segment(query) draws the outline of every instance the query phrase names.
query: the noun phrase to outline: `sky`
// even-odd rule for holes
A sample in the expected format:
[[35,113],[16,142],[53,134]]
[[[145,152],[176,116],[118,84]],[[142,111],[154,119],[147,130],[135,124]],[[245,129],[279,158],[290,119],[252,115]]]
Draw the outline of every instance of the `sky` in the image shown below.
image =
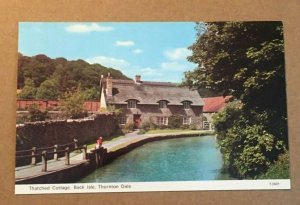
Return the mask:
[[168,22],[160,23],[156,22],[148,23],[144,22],[136,23],[108,23],[110,22],[92,23],[82,22],[64,23],[20,22],[19,25],[19,44],[18,51],[24,55],[29,56],[33,56],[39,54],[44,54],[52,58],[63,57],[69,60],[73,60],[82,59],[92,64],[97,63],[107,67],[111,67],[119,70],[132,79],[136,75],[142,75],[142,80],[153,81],[180,82],[184,76],[183,72],[194,69],[196,65],[187,61],[186,57],[192,53],[187,47],[193,44],[196,39],[195,23],[191,22]]

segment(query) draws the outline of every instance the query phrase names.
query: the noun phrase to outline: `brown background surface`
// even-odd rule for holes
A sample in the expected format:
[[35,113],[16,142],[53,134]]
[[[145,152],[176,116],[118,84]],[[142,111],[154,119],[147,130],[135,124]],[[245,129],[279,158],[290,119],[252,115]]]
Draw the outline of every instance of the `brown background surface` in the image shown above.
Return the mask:
[[[97,0],[18,0],[0,0],[0,113],[0,195],[0,204],[26,204],[30,205],[41,204],[50,205],[63,204],[107,204],[111,205],[120,204],[128,204],[132,205],[139,204],[204,204],[208,205],[215,204],[241,204],[246,205],[250,204],[261,205],[269,204],[276,205],[283,204],[292,205],[300,204],[300,165],[299,161],[300,131],[300,115],[298,103],[300,99],[299,69],[300,27],[299,23],[300,17],[300,0],[287,1],[281,0],[254,0],[250,1],[238,0],[227,1],[207,0],[154,0],[150,1],[126,0]],[[229,20],[282,20],[284,24],[285,34],[286,67],[287,79],[289,130],[291,162],[291,171],[292,189],[284,191],[210,191],[176,192],[124,193],[71,194],[47,195],[14,195],[14,177],[15,125],[15,116],[17,69],[18,21],[134,21],[227,21]]]

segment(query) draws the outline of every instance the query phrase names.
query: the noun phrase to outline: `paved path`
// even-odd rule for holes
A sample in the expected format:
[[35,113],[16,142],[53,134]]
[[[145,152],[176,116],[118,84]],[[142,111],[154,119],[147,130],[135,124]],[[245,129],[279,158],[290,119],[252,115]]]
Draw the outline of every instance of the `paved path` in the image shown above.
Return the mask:
[[137,130],[135,131],[127,134],[123,137],[116,140],[113,140],[108,142],[104,142],[103,147],[107,148],[108,152],[117,148],[120,148],[120,146],[126,146],[130,144],[147,138],[158,137],[158,136],[165,137],[172,135],[187,134],[200,134],[208,131],[198,131],[200,130],[192,131],[186,131],[174,132],[166,133],[150,134],[146,134],[138,135],[139,130]]
[[[17,167],[15,170],[15,176],[16,180],[19,180],[43,175],[47,174],[74,166],[80,165],[81,164],[87,162],[87,160],[83,160],[83,153],[71,153],[70,160],[70,165],[65,165],[64,157],[59,159],[58,161],[52,160],[47,161],[47,172],[41,172],[41,163],[37,163],[37,165],[33,166],[29,165],[27,166]],[[173,133],[153,134],[148,134],[138,135],[138,130],[134,131],[134,132],[127,134],[123,137],[118,138],[114,140],[104,142],[102,147],[107,148],[108,152],[116,150],[126,146],[130,144],[147,138],[158,137],[158,136],[163,137],[167,137],[171,135],[188,134],[200,134],[206,131],[186,131]],[[88,152],[93,149],[93,148],[88,150]]]

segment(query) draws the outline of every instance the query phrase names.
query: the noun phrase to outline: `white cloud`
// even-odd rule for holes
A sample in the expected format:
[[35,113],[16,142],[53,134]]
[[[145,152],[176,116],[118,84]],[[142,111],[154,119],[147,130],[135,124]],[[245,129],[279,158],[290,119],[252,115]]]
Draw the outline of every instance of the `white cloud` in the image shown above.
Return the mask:
[[126,60],[122,59],[112,58],[114,57],[100,56],[95,56],[97,57],[93,57],[86,59],[86,61],[92,64],[98,63],[104,66],[122,70],[125,72],[127,71],[125,70],[129,68],[129,64]]
[[178,71],[184,71],[188,69],[188,65],[183,63],[180,63],[176,61],[173,61],[169,62],[165,62],[161,63],[161,67],[163,70]]
[[131,51],[135,54],[139,54],[143,52],[143,50],[139,49],[135,49]]
[[133,46],[136,44],[132,41],[128,40],[126,41],[117,41],[115,42],[115,46]]
[[65,28],[68,32],[79,33],[87,33],[95,31],[98,32],[105,32],[112,31],[113,29],[113,27],[105,26],[100,26],[99,24],[95,23],[75,23],[70,25]]
[[173,61],[186,60],[187,56],[190,56],[192,53],[192,51],[186,48],[175,48],[177,49],[167,50],[165,51],[164,54],[169,60]]
[[149,67],[144,67],[146,68],[141,68],[139,71],[141,72],[142,76],[149,76],[147,77],[151,76],[155,77],[159,76],[163,76],[163,75],[160,71],[159,73],[159,69],[157,69]]

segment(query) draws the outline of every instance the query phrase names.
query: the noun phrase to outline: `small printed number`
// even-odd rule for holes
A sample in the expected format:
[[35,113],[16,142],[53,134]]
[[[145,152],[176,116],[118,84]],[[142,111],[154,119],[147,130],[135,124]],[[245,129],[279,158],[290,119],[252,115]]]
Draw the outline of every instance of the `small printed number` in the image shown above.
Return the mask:
[[281,184],[278,182],[270,182],[269,185],[272,186],[277,186]]

